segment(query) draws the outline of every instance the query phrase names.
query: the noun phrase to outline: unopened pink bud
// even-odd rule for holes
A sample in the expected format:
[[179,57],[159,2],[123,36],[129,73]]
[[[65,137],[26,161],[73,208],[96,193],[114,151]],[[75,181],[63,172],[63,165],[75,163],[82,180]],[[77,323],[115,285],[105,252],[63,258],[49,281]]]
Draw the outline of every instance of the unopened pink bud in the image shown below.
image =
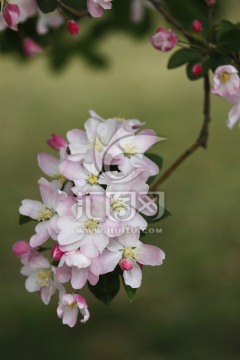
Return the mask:
[[12,248],[13,254],[18,257],[19,257],[27,253],[31,248],[31,247],[28,242],[24,241],[19,241],[15,243]]
[[194,32],[198,33],[202,31],[203,29],[203,27],[201,21],[197,20],[194,20],[193,25],[192,23],[192,28]]
[[55,150],[60,150],[60,148],[64,148],[68,146],[68,144],[66,140],[62,137],[56,134],[52,134],[52,138],[48,140],[47,139],[47,144],[52,148]]
[[156,32],[150,39],[150,41],[152,45],[154,48],[163,52],[165,52],[169,51],[174,48],[178,41],[177,37],[173,31],[171,30],[166,30],[162,28],[159,28]]
[[4,6],[2,14],[3,14],[3,17],[8,27],[15,31],[18,31],[18,26],[17,26],[19,21],[20,11],[19,6],[15,4],[8,4]]
[[79,35],[80,31],[80,28],[78,24],[73,20],[68,20],[67,25],[68,32],[72,35]]
[[203,68],[201,64],[195,64],[192,68],[192,74],[195,76],[199,75],[203,72]]
[[58,244],[55,244],[52,249],[51,252],[51,254],[52,258],[56,260],[60,260],[64,253],[64,252],[61,251]]
[[128,270],[126,271],[128,271],[132,269],[133,267],[132,263],[131,262],[131,261],[124,259],[122,259],[119,263],[119,265],[122,271]]
[[34,56],[42,52],[42,49],[33,39],[29,38],[25,38],[23,41],[23,49],[25,54],[30,57]]

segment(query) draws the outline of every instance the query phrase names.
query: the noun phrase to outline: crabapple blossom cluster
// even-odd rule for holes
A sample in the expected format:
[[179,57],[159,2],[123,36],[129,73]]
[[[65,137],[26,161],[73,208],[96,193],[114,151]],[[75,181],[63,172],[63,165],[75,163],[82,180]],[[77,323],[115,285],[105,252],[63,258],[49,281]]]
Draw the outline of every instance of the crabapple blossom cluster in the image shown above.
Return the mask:
[[[142,265],[161,265],[165,256],[163,251],[157,247],[144,243],[140,237],[148,225],[147,218],[157,215],[159,206],[155,198],[150,196],[147,181],[159,173],[159,167],[145,153],[157,142],[161,140],[154,131],[148,129],[142,130],[143,123],[136,119],[112,118],[105,120],[90,110],[90,118],[84,123],[85,130],[75,129],[68,132],[65,139],[54,134],[47,144],[58,152],[58,157],[44,152],[38,155],[38,163],[41,170],[48,178],[41,177],[38,182],[41,200],[23,200],[19,210],[21,219],[25,222],[32,220],[36,223],[35,231],[29,242],[19,241],[13,246],[13,253],[20,258],[22,265],[21,273],[27,277],[25,285],[27,291],[39,293],[43,302],[47,305],[55,293],[59,293],[59,302],[57,313],[64,323],[71,327],[76,324],[79,310],[83,316],[82,322],[88,321],[89,315],[87,302],[79,292],[87,283],[93,293],[96,285],[100,286],[101,280],[107,274],[113,273],[121,277],[128,289],[138,289],[142,284]],[[72,291],[67,293],[64,284],[71,283]]]
[[231,130],[236,123],[240,118],[240,80],[237,69],[231,65],[222,65],[217,68],[214,74],[212,90],[212,93],[219,96],[224,97],[232,104],[234,105],[230,111],[228,117],[227,121],[227,125]]

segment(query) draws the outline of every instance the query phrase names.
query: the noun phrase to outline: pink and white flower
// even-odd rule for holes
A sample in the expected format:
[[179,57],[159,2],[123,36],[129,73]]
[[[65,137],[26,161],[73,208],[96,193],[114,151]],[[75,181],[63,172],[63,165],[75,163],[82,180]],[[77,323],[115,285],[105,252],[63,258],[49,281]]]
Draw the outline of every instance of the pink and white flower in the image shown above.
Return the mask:
[[31,237],[30,242],[30,246],[35,247],[41,245],[50,237],[55,240],[57,240],[57,236],[59,231],[57,227],[57,221],[59,217],[57,211],[59,206],[62,200],[66,198],[66,193],[60,192],[50,183],[44,178],[40,178],[39,183],[40,192],[42,197],[42,202],[34,200],[23,200],[21,205],[19,209],[20,214],[27,216],[39,222],[35,229],[36,234]]
[[62,256],[59,263],[59,267],[57,268],[56,275],[58,279],[62,284],[70,280],[71,280],[71,284],[74,289],[81,289],[88,280],[91,285],[96,285],[99,279],[100,269],[101,271],[99,260],[98,258],[90,259],[80,251],[78,249],[77,251],[67,252]]
[[58,221],[58,227],[60,230],[58,237],[58,241],[60,245],[60,249],[63,251],[70,251],[77,250],[80,246],[82,252],[88,257],[93,258],[97,257],[106,247],[109,241],[109,240],[104,231],[104,223],[106,219],[105,210],[105,202],[104,197],[97,195],[89,196],[78,200],[83,203],[75,204],[72,208],[72,214],[60,217]]
[[62,322],[67,325],[71,327],[72,327],[76,324],[78,316],[79,310],[83,316],[83,318],[80,322],[84,323],[89,319],[90,315],[87,303],[84,297],[79,294],[65,294],[61,297],[57,310],[57,314],[59,318],[62,318]]
[[103,11],[106,10],[108,10],[112,8],[112,0],[87,0],[87,5],[88,11],[92,17],[100,17],[103,15]]
[[55,273],[56,268],[50,265],[49,261],[41,254],[37,253],[37,254],[30,257],[30,259],[26,257],[22,257],[22,262],[24,266],[21,269],[21,274],[27,276],[27,279],[25,283],[26,290],[30,292],[39,292],[42,300],[46,306],[50,301],[57,289],[61,294],[64,293],[64,288],[56,278]]
[[215,72],[213,82],[212,93],[226,98],[230,103],[235,104],[232,108],[229,113],[227,121],[227,125],[231,130],[240,118],[240,80],[237,69],[231,65],[224,65],[217,68]]
[[38,156],[38,164],[43,173],[50,177],[53,180],[50,182],[58,188],[61,189],[64,184],[67,180],[64,175],[61,171],[60,169],[60,165],[67,157],[66,149],[61,147],[60,152],[60,159],[54,156],[47,153],[39,153]]
[[122,173],[126,175],[131,174],[136,170],[140,169],[147,173],[149,177],[158,174],[159,170],[158,166],[143,154],[150,148],[159,141],[165,139],[157,137],[155,132],[151,130],[144,130],[136,134],[129,133],[125,133],[120,137],[121,133],[117,133],[119,140],[113,141],[106,151],[108,158],[112,159],[112,163],[117,164],[119,169]]
[[126,233],[117,238],[111,239],[107,248],[100,257],[101,267],[101,274],[112,272],[116,267],[119,264],[123,271],[123,275],[125,283],[133,288],[138,288],[141,286],[142,276],[142,272],[141,268],[138,264],[145,265],[149,265],[154,266],[161,265],[165,257],[164,252],[160,249],[154,246],[143,244],[139,239],[138,234],[132,233]]
[[156,32],[150,39],[150,41],[152,45],[154,48],[163,52],[166,52],[171,50],[174,48],[178,41],[176,34],[170,29],[168,30],[162,29],[164,28],[159,28]]
[[240,96],[240,80],[239,78],[237,69],[231,65],[225,65],[218,67],[215,71],[213,81],[212,93],[221,96],[228,98],[231,102],[231,97],[236,96]]
[[100,173],[96,168],[94,164],[89,164],[85,163],[79,164],[79,163],[66,160],[61,164],[60,168],[63,175],[68,179],[74,181],[75,186],[72,189],[73,193],[78,196],[78,194],[84,195],[89,193],[100,192],[104,192],[104,190],[99,183],[99,179]]
[[50,29],[54,29],[59,28],[64,22],[65,24],[65,19],[62,14],[58,11],[57,10],[53,12],[45,14],[38,10],[37,30],[37,33],[41,35],[46,34],[49,30]]

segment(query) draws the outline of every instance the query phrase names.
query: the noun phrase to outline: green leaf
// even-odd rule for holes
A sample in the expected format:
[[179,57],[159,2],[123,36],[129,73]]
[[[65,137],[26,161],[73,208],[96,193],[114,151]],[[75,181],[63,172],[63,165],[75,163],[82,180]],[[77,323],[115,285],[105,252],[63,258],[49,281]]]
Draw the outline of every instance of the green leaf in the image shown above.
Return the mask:
[[19,219],[19,224],[22,225],[27,223],[31,221],[33,221],[33,219],[27,216],[23,215],[20,214]]
[[107,273],[109,274],[101,275],[97,284],[93,286],[90,284],[88,284],[89,288],[90,291],[101,301],[106,304],[110,304],[113,299],[117,294],[119,292],[120,286],[120,282],[119,275],[118,275],[114,273]]
[[236,53],[240,51],[240,29],[233,29],[226,32],[222,35],[220,37],[217,43],[217,51],[218,51],[223,54],[229,54]]
[[146,153],[145,155],[151,160],[158,165],[159,169],[161,169],[163,164],[163,158],[160,156],[156,154],[152,153]]
[[220,23],[215,26],[216,36],[216,40],[219,41],[219,38],[225,33],[230,30],[235,28],[235,25],[229,21],[225,20],[222,20]]
[[56,0],[37,0],[37,2],[38,6],[43,13],[47,13],[52,12],[56,9],[58,5],[58,1]]
[[87,4],[86,0],[62,0],[62,3],[66,5],[70,8],[77,10],[83,10],[87,8],[86,4]]
[[201,56],[201,55],[189,49],[181,49],[177,51],[170,57],[170,58],[168,62],[168,69],[174,69],[183,65],[189,62],[195,61],[197,62]]
[[166,209],[165,208],[163,214],[160,218],[156,218],[157,215],[152,216],[148,216],[144,215],[143,216],[148,223],[149,224],[158,223],[170,216],[173,215]]
[[232,63],[232,60],[230,56],[226,55],[219,55],[216,54],[212,56],[210,62],[210,66],[213,72],[215,72],[216,68],[222,65],[228,65]]
[[122,277],[122,282],[126,293],[128,297],[130,303],[132,303],[135,297],[137,289],[125,284],[123,276]]
[[[163,158],[160,156],[156,154],[150,153],[146,153],[145,155],[151,160],[158,165],[159,169],[161,169],[163,165]],[[147,184],[150,185],[157,179],[158,175],[154,176],[152,176],[148,178]]]

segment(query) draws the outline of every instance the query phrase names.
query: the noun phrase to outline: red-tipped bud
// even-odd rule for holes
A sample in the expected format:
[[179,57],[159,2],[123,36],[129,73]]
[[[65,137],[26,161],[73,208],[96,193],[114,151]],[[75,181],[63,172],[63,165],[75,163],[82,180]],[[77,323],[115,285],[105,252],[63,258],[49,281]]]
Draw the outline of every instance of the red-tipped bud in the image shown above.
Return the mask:
[[55,244],[52,249],[51,252],[51,254],[52,258],[56,260],[60,260],[64,253],[64,252],[61,251],[58,244]]
[[63,147],[64,148],[68,146],[68,144],[66,140],[62,137],[56,134],[52,134],[52,138],[48,140],[47,139],[47,144],[52,148],[55,150],[59,150]]
[[3,14],[3,17],[8,27],[15,31],[19,30],[18,29],[18,25],[20,14],[20,10],[18,5],[14,4],[8,4],[4,6],[2,14]]
[[72,35],[79,35],[80,31],[80,28],[78,24],[73,20],[68,20],[67,25],[68,32]]
[[192,75],[196,76],[201,74],[203,72],[203,68],[201,64],[195,64],[192,68]]
[[119,265],[122,271],[126,271],[125,270],[127,271],[132,269],[133,267],[133,266],[130,260],[122,259],[119,263]]
[[19,241],[15,243],[12,248],[12,251],[15,256],[19,257],[27,253],[31,248],[31,247],[28,242],[24,241]]
[[192,23],[192,28],[194,32],[198,33],[202,31],[203,29],[203,27],[201,21],[197,20],[194,20],[193,25]]

